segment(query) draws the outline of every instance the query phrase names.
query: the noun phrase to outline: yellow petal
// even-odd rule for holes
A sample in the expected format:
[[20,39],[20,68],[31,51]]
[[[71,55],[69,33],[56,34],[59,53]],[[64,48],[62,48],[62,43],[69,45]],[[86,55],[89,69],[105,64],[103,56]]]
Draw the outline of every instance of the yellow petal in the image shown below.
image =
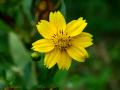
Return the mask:
[[83,36],[87,37],[91,37],[92,39],[93,35],[90,35],[92,34],[85,32],[83,32],[79,35],[81,36],[85,37]]
[[59,50],[56,49],[52,50],[52,51],[45,54],[44,65],[46,65],[46,67],[50,69],[51,68],[56,64],[59,58],[60,52]]
[[61,68],[63,70],[64,69],[68,70],[71,64],[71,58],[67,53],[66,51],[61,51],[59,60],[58,60],[57,64],[60,70]]
[[85,20],[82,19],[84,18],[79,18],[78,20],[74,20],[67,24],[66,31],[71,37],[78,35],[83,31],[87,24]]
[[32,46],[32,48],[34,51],[41,52],[48,52],[52,50],[53,48],[54,50],[54,46],[50,40],[45,39],[42,39],[38,40],[36,42],[32,43],[33,48]]
[[49,16],[49,20],[53,25],[54,23],[54,27],[55,25],[58,31],[60,30],[63,30],[64,31],[66,27],[66,23],[64,18],[62,14],[58,11],[53,13],[52,11]]
[[90,46],[94,43],[92,43],[93,38],[92,40],[92,35],[88,33],[84,32],[82,32],[82,33],[72,38],[71,43],[72,43],[76,46],[84,47],[85,48]]
[[37,23],[39,24],[36,25],[39,33],[45,38],[51,38],[51,37],[55,32],[56,34],[56,28],[53,26],[55,25],[53,25],[47,21],[45,20],[40,20],[42,21]]
[[88,56],[88,54],[84,48],[77,46],[79,47],[72,46],[67,49],[67,53],[74,59],[80,62],[83,62],[85,58],[89,57]]

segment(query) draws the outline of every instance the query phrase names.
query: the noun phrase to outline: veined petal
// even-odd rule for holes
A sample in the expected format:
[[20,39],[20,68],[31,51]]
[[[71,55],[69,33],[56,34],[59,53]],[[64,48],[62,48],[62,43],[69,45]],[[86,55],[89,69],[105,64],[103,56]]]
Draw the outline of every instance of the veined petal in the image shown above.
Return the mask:
[[85,58],[89,57],[88,56],[88,55],[87,51],[83,48],[78,46],[79,47],[72,46],[67,49],[67,53],[74,59],[80,62],[83,62]]
[[60,69],[64,69],[68,70],[71,64],[71,59],[72,59],[68,54],[66,51],[61,51],[59,59],[57,62],[58,68]]
[[46,65],[46,67],[50,69],[51,68],[56,64],[58,60],[60,55],[60,51],[57,49],[56,49],[52,50],[52,51],[45,54],[44,65]]
[[82,32],[82,33],[72,38],[71,43],[72,43],[76,46],[84,47],[85,48],[90,46],[94,43],[92,43],[93,38],[92,40],[92,35],[88,33],[84,32]]
[[45,38],[51,38],[51,34],[52,36],[55,32],[56,34],[56,28],[53,26],[55,25],[53,25],[47,21],[45,20],[40,20],[42,21],[37,23],[39,24],[36,25],[39,33]]
[[56,25],[57,30],[60,31],[58,30],[63,30],[64,31],[66,27],[66,23],[64,18],[62,14],[58,11],[56,12],[53,13],[53,12],[50,13],[49,18],[50,23],[52,23],[55,27]]
[[48,52],[52,50],[53,48],[54,50],[54,46],[50,40],[45,39],[42,39],[38,40],[36,42],[32,43],[33,48],[32,46],[32,48],[34,51],[41,52]]
[[84,21],[82,17],[77,20],[74,20],[67,24],[66,31],[71,37],[78,35],[83,31],[87,24],[85,20]]

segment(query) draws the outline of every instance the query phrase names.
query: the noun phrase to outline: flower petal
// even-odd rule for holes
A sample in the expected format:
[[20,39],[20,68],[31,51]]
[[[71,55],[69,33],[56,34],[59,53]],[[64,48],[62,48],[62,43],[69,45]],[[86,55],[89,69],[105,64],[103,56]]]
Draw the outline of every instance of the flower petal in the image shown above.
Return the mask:
[[77,20],[74,20],[67,24],[66,31],[71,37],[78,35],[83,31],[87,24],[85,20],[84,21],[82,17]]
[[51,34],[52,36],[55,32],[56,34],[56,28],[53,26],[55,25],[53,25],[47,21],[45,20],[40,20],[42,21],[37,23],[39,24],[36,25],[39,33],[45,38],[51,38]]
[[62,14],[58,11],[56,12],[53,13],[53,12],[50,13],[49,20],[52,24],[54,24],[55,27],[56,25],[57,30],[63,30],[64,31],[66,27],[66,23],[64,18]]
[[56,49],[52,50],[52,51],[45,54],[44,65],[46,65],[46,67],[50,69],[51,68],[56,64],[59,58],[60,52],[58,49]]
[[32,48],[34,51],[41,52],[48,52],[52,50],[53,48],[54,50],[54,46],[50,40],[45,39],[42,39],[38,40],[36,42],[32,43],[33,48],[32,46]]
[[60,69],[64,69],[68,70],[71,64],[72,59],[71,61],[72,58],[68,55],[66,51],[61,51],[59,59],[57,63],[57,64],[59,68]]
[[85,48],[91,46],[93,44],[92,41],[92,35],[88,33],[84,32],[82,32],[82,33],[76,36],[71,39],[71,43],[72,43],[76,46],[84,47]]
[[88,54],[84,48],[77,46],[79,47],[72,46],[67,49],[67,53],[74,59],[80,62],[83,62],[85,58],[89,57],[88,56]]

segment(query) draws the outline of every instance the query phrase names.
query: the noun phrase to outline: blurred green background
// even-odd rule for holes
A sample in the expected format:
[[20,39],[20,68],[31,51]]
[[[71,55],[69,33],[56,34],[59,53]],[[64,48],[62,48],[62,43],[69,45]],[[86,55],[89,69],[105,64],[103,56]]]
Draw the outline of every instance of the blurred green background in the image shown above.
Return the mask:
[[[120,32],[120,0],[0,0],[0,89],[11,90],[53,90],[59,90],[57,89],[64,90],[120,90]],[[65,16],[67,22],[77,18],[82,17],[87,20],[88,24],[85,31],[93,34],[94,45],[87,49],[91,57],[84,62],[80,63],[73,61],[69,71],[58,71],[55,67],[49,70],[44,67],[43,62],[44,54],[34,53],[31,49],[31,43],[41,38],[42,38],[39,34],[36,29],[36,24],[39,20],[44,19],[48,20],[48,16],[50,11],[55,11],[60,10]]]

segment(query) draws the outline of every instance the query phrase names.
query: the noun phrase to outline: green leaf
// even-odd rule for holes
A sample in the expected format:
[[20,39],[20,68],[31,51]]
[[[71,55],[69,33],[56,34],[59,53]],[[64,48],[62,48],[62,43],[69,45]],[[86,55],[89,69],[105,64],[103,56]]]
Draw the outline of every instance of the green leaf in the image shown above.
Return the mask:
[[11,53],[14,61],[16,65],[22,68],[26,66],[25,65],[29,63],[31,61],[32,61],[30,56],[25,49],[22,44],[18,37],[13,33],[10,33],[9,36],[9,41]]
[[23,81],[19,84],[23,84],[21,83],[25,84],[22,86],[29,88],[30,88],[36,85],[37,83],[35,73],[34,63],[33,65],[31,57],[30,55],[25,48],[20,40],[17,36],[17,35],[11,32],[9,34],[9,41],[10,49],[13,60],[15,64],[16,65],[12,67],[13,72],[18,73],[15,75],[19,75],[17,77],[21,78],[22,80],[20,81]]
[[66,8],[64,0],[61,0],[61,11],[64,16],[66,16]]

